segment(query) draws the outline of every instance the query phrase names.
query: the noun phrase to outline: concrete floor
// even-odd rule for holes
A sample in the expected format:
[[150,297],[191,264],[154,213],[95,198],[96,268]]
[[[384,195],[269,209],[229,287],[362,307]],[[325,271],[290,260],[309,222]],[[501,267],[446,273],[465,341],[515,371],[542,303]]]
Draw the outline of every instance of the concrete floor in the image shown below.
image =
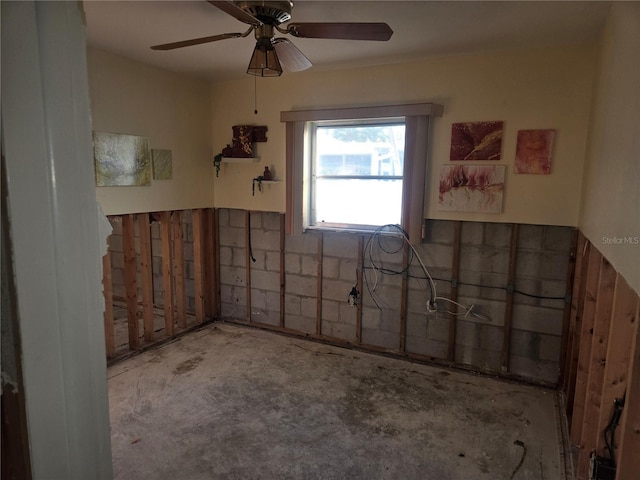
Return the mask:
[[156,480],[239,479],[316,479],[553,480],[565,478],[556,394],[552,391],[343,349],[229,324],[212,324],[168,344],[108,368],[114,470],[116,479]]

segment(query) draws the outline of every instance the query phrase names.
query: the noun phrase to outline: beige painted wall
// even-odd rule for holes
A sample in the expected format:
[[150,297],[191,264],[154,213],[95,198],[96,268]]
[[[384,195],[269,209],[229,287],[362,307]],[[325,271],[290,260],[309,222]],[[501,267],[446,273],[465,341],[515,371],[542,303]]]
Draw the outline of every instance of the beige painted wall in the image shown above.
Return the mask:
[[612,5],[603,36],[593,106],[593,111],[583,189],[583,207],[579,228],[623,276],[634,290],[640,293],[640,2],[619,2]]
[[[248,76],[244,80],[215,83],[212,91],[213,145],[217,153],[231,140],[233,124],[268,125],[268,144],[258,144],[260,162],[247,164],[224,164],[219,177],[215,181],[215,206],[220,207],[283,211],[285,204],[285,183],[266,186],[265,191],[251,196],[251,180],[262,172],[265,164],[271,165],[278,178],[284,177],[285,129],[279,118],[281,110],[401,103],[434,102],[444,105],[445,115],[434,122],[432,156],[429,171],[430,190],[426,201],[425,216],[429,218],[577,226],[579,216],[581,187],[590,104],[595,65],[595,46],[580,46],[481,55],[434,58],[411,63],[336,71],[310,71],[293,74],[285,72],[280,78],[257,78],[258,114],[254,115],[254,80]],[[477,214],[442,212],[437,209],[439,165],[448,164],[451,122],[504,120],[503,160],[495,163],[508,166],[503,214]],[[551,175],[514,175],[513,170],[517,129],[555,128],[557,132]]]
[[211,142],[210,86],[208,82],[194,79],[129,60],[123,57],[90,48],[88,54],[89,86],[91,99],[92,121],[92,130],[146,136],[149,140],[150,148],[171,150],[173,157],[173,180],[152,180],[152,185],[143,187],[96,187],[97,199],[106,214],[114,214],[208,207],[213,206],[213,163]]

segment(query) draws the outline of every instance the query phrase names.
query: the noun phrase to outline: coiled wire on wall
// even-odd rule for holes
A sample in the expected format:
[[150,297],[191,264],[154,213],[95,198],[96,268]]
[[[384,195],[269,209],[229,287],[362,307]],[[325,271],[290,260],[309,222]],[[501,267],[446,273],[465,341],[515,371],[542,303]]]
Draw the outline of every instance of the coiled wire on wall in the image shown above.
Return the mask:
[[[486,321],[491,321],[490,318],[473,311],[474,305],[468,307],[445,297],[438,296],[435,281],[418,253],[409,240],[407,234],[401,226],[396,224],[387,224],[376,229],[366,243],[363,253],[363,263],[362,267],[364,280],[368,292],[377,308],[383,309],[374,295],[382,275],[404,275],[413,278],[426,280],[428,289],[427,313],[441,312],[457,316],[466,316],[471,315]],[[383,255],[390,256],[400,254],[404,255],[406,249],[408,257],[402,269],[397,270],[384,266]],[[445,302],[461,309],[457,311],[443,310],[439,307],[438,302]],[[418,276],[408,274],[414,262],[417,262],[423,275]]]

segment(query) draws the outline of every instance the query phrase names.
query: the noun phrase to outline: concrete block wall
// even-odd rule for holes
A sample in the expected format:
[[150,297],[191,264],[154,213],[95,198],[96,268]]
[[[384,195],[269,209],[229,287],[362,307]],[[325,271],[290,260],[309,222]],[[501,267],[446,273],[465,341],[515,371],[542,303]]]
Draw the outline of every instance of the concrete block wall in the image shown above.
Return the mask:
[[[567,267],[571,255],[572,232],[571,228],[545,226],[521,225],[518,232],[518,245],[515,278],[515,289],[511,343],[510,368],[513,372],[529,377],[542,378],[549,381],[555,381],[559,375],[559,360],[562,348],[561,340],[565,302],[571,301],[566,291]],[[527,296],[522,293],[527,293],[534,296]]]
[[[284,254],[284,315],[286,328],[309,334],[316,333],[319,288],[321,292],[321,336],[356,343],[357,308],[347,304],[348,295],[357,280],[359,241],[363,244],[364,269],[360,300],[362,304],[361,343],[396,351],[400,349],[402,285],[403,274],[381,274],[381,269],[389,273],[403,271],[402,243],[393,238],[383,238],[383,244],[372,249],[369,234],[339,233],[310,231],[298,236],[286,236]],[[558,379],[567,269],[570,256],[572,228],[520,224],[516,260],[509,372],[539,381],[555,383]],[[461,228],[460,261],[458,276],[458,302],[481,314],[482,318],[471,315],[456,317],[455,362],[490,372],[500,372],[507,298],[511,228],[509,224],[463,222]],[[467,310],[445,301],[451,294],[455,221],[428,220],[426,224],[424,242],[408,255],[419,256],[428,269],[436,289],[438,312],[429,312],[426,305],[433,295],[423,270],[415,257],[406,272],[407,288],[405,352],[445,359],[448,351],[450,312],[463,314]],[[253,252],[256,262],[251,262],[251,320],[277,326],[280,318],[280,213],[251,213],[251,233]],[[247,318],[246,306],[245,211],[221,209],[219,215],[222,316],[242,320]]]
[[312,232],[301,236],[286,236],[285,241],[285,327],[307,333],[316,333],[318,277],[318,266],[320,261],[319,248],[320,237]]
[[220,290],[221,312],[222,317],[229,317],[243,319],[247,318],[246,303],[247,296],[246,285],[246,257],[245,224],[245,212],[241,210],[222,209],[218,211],[219,233]]
[[[110,216],[108,218],[113,230],[109,240],[109,249],[111,256],[113,295],[115,301],[124,302],[126,298],[124,275],[124,262],[122,232],[122,216]],[[185,265],[184,265],[186,304],[187,313],[193,314],[195,310],[194,277],[192,216],[190,210],[183,210],[181,214],[183,231],[184,253]],[[151,221],[150,229],[151,233],[152,264],[153,296],[154,307],[160,308],[164,307],[162,269],[162,247],[160,233],[160,226],[158,221]],[[137,260],[138,272],[137,278],[138,294],[138,301],[142,302],[142,280],[140,270],[140,261],[138,256]],[[139,228],[137,220],[134,224],[135,228],[135,237],[136,253],[139,257],[140,250],[139,243]]]

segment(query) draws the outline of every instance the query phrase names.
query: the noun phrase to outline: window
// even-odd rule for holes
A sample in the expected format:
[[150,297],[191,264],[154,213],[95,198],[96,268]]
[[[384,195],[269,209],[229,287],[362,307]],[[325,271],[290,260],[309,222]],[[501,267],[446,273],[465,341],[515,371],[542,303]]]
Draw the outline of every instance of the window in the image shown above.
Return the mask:
[[[406,230],[411,243],[420,243],[422,231],[430,116],[442,116],[443,107],[435,104],[417,104],[293,111],[281,112],[281,121],[286,122],[286,172],[287,190],[285,222],[287,234],[299,234],[308,228],[356,229],[360,230],[390,223],[399,224]],[[350,141],[357,137],[364,141]]]
[[401,224],[404,153],[404,119],[394,122],[366,124],[359,123],[311,122],[310,126],[311,157],[308,170],[309,178],[310,211],[308,225],[318,227],[368,228],[388,224]]

